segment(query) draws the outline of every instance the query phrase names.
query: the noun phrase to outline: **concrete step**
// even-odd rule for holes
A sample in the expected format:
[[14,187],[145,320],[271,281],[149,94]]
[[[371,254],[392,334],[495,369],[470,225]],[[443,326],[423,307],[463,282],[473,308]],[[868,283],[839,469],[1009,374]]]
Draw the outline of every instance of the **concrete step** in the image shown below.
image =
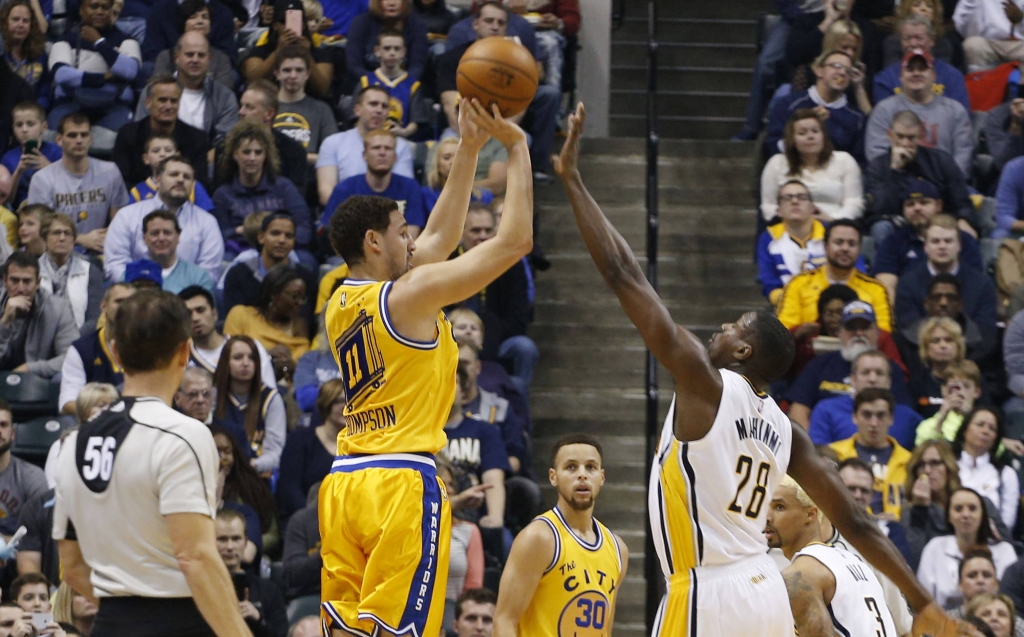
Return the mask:
[[[661,142],[659,152],[660,158],[692,158],[696,156],[706,158],[734,158],[739,157],[748,158],[752,157],[752,143],[739,144],[721,140],[714,141],[706,140],[666,139]],[[603,155],[627,155],[643,157],[645,152],[645,141],[630,137],[612,137],[604,138],[583,138],[581,152],[584,158]],[[545,192],[549,189],[541,189],[537,192]]]
[[[659,16],[656,25],[655,37],[660,42],[714,42],[747,44],[756,41],[757,19],[689,18],[680,18]],[[613,41],[620,40],[632,41],[647,40],[648,22],[645,15],[632,15],[627,16],[621,28],[613,32]]]
[[[693,140],[727,140],[740,131],[744,122],[744,116],[703,117],[676,116],[661,115],[656,130],[662,139],[675,138]],[[645,115],[610,115],[610,134],[625,137],[647,137]],[[737,146],[750,146],[750,143],[737,143]]]
[[[688,66],[670,67],[659,65],[657,80],[658,90],[706,91],[749,92],[753,74],[753,68],[726,68],[722,67],[706,68]],[[648,84],[646,65],[637,66],[623,65],[613,65],[611,69],[611,84],[614,90],[646,91]]]
[[[686,42],[659,42],[657,53],[657,65],[674,66],[744,68],[752,69],[757,58],[756,44],[752,40],[746,43]],[[645,39],[612,41],[612,65],[627,65],[646,66],[648,59],[648,44]]]
[[[683,113],[692,117],[744,116],[747,106],[749,88],[731,92],[718,90],[706,91],[673,90],[666,87],[658,90],[657,107],[659,113]],[[629,89],[612,89],[611,94],[611,112],[617,114],[621,113],[630,114],[634,112],[638,91]]]

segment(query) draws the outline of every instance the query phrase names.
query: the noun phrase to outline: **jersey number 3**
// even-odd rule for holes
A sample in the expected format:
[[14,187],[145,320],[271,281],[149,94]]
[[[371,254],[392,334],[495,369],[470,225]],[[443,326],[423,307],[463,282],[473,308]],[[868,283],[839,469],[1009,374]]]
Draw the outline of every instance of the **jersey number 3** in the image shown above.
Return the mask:
[[734,499],[727,509],[731,512],[743,514],[752,519],[756,519],[759,515],[766,497],[766,491],[771,465],[767,462],[762,462],[758,468],[755,480],[755,485],[752,490],[745,511],[740,500],[742,492],[750,481],[753,467],[753,459],[745,454],[738,457],[736,469],[736,474],[741,476]]

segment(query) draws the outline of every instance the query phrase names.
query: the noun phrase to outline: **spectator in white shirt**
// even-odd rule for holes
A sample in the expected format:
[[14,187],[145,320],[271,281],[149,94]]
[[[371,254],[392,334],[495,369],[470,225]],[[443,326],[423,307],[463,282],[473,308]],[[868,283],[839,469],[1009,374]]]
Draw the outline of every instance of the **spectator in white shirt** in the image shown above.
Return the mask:
[[953,21],[957,31],[964,38],[963,47],[968,73],[992,68],[1003,62],[1012,61],[1024,61],[1024,12],[1021,8],[1021,0],[958,0],[953,16]]
[[952,445],[958,461],[959,475],[962,486],[976,490],[995,504],[1007,529],[1014,529],[1019,507],[1020,484],[1016,473],[1007,461],[1006,453],[999,449],[1004,433],[1003,417],[990,407],[978,407],[964,419],[954,438]]
[[122,208],[111,223],[106,235],[104,267],[107,281],[122,281],[127,264],[138,259],[147,258],[149,253],[143,237],[143,220],[149,213],[159,209],[165,209],[177,216],[181,231],[177,254],[179,258],[195,264],[208,272],[213,279],[217,279],[224,253],[224,243],[218,223],[212,214],[199,208],[189,200],[195,180],[192,165],[181,156],[172,156],[162,161],[157,167],[156,178],[158,187],[157,196]]

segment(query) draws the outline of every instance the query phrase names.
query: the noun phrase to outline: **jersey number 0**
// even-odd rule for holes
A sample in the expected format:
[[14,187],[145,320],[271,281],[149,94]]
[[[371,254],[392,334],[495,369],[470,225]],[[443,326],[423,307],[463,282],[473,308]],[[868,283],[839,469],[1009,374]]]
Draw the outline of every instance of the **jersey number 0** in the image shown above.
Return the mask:
[[736,474],[741,476],[734,499],[727,509],[731,512],[744,514],[749,518],[754,519],[758,517],[766,497],[766,491],[771,465],[767,462],[762,462],[758,468],[755,479],[755,484],[750,495],[745,511],[743,505],[740,501],[741,495],[751,478],[753,463],[753,459],[745,454],[738,457],[736,469]]

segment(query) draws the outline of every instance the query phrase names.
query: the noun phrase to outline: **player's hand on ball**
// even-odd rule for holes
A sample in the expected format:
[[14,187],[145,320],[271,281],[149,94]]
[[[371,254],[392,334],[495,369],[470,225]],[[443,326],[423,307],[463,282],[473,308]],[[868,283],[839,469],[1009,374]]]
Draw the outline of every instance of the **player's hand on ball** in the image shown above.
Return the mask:
[[485,109],[474,99],[463,98],[460,102],[458,115],[460,138],[462,143],[466,144],[476,150],[481,149],[491,137],[490,127],[490,118]]
[[552,162],[555,173],[562,178],[574,174],[578,171],[578,162],[580,141],[584,128],[586,114],[584,106],[580,101],[574,113],[569,115],[566,140],[559,155],[553,157]]
[[912,627],[912,633],[914,637],[983,637],[979,631],[969,624],[961,620],[954,619],[949,616],[933,601],[915,615]]
[[[470,101],[463,101],[463,108],[460,108],[460,127],[462,123],[462,116],[465,112],[472,123],[481,129],[486,131],[509,149],[519,142],[526,143],[527,137],[521,128],[514,122],[501,116],[497,105],[492,104],[489,112],[476,98]],[[468,104],[469,108],[465,108]]]

